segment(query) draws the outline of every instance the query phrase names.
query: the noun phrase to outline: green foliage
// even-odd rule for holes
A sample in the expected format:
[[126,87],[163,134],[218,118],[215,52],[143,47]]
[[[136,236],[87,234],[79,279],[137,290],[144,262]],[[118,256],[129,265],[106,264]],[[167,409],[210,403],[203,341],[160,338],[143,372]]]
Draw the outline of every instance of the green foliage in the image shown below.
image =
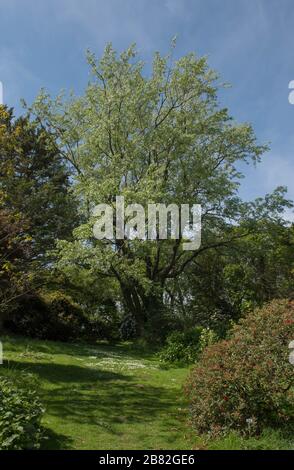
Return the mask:
[[231,432],[223,436],[214,436],[216,437],[207,439],[205,448],[211,450],[293,450],[292,438],[293,434],[293,430],[289,429],[277,429],[265,428],[259,435],[243,436],[236,432]]
[[249,235],[221,249],[207,252],[198,257],[197,262],[192,264],[182,278],[176,283],[170,283],[169,287],[175,300],[175,309],[184,317],[186,322],[192,322],[205,326],[209,326],[223,337],[230,324],[230,319],[236,321],[245,313],[275,298],[289,298],[294,291],[294,226],[288,226],[282,223],[273,223],[269,221],[265,221],[255,225],[256,232]]
[[6,209],[1,209],[1,190],[0,193],[0,327],[8,307],[12,308],[13,304],[12,299],[16,299],[20,295],[21,295],[27,286],[29,281],[29,276],[26,264],[31,252],[31,242],[25,232],[27,225],[25,221],[20,214],[14,213]]
[[41,404],[36,392],[33,390],[35,386],[35,382],[32,376],[18,371],[18,375],[17,380],[13,375],[1,370],[0,377],[0,450],[13,450],[38,449],[43,436],[42,428],[40,423],[43,414],[45,410]]
[[68,295],[60,291],[53,291],[51,292],[42,292],[29,295],[23,297],[16,307],[10,314],[4,325],[8,330],[14,333],[35,338],[59,341],[65,341],[82,340],[95,341],[99,339],[115,340],[119,338],[119,324],[117,318],[111,311],[109,315],[102,315],[101,308],[99,314],[88,316],[83,308]]
[[289,422],[293,424],[294,412],[294,399],[293,390],[294,370],[288,359],[288,346],[294,335],[294,302],[283,300],[276,300],[260,309],[256,309],[234,326],[229,339],[217,343],[205,349],[198,364],[193,368],[188,381],[186,389],[190,401],[191,421],[194,428],[199,432],[206,432],[219,433],[235,430],[244,434],[253,434],[261,430],[263,426],[268,426]]
[[167,337],[166,344],[159,354],[159,360],[164,363],[192,363],[196,361],[201,351],[207,346],[216,341],[216,335],[212,330],[199,327],[183,332],[173,332]]
[[201,332],[199,342],[199,346],[200,352],[201,352],[207,347],[213,344],[217,341],[218,338],[216,333],[212,330],[209,328],[203,328]]
[[81,338],[86,331],[87,321],[82,309],[78,304],[74,303],[70,297],[60,292],[55,292],[48,294],[36,294],[27,296],[21,300],[15,310],[10,315],[5,325],[9,330],[15,333],[43,339],[66,341]]
[[155,305],[155,307],[149,305],[149,318],[145,321],[143,335],[140,336],[148,343],[156,347],[162,347],[168,335],[173,332],[179,331],[183,331],[183,322],[181,318],[174,314],[173,310],[164,306]]
[[[285,198],[285,188],[279,188],[272,194],[251,203],[242,203],[237,193],[241,176],[239,162],[257,162],[267,147],[257,143],[252,127],[247,124],[238,125],[231,118],[227,110],[219,107],[217,93],[219,84],[217,74],[209,68],[206,59],[189,54],[173,62],[171,54],[166,56],[155,53],[150,75],[146,76],[143,63],[138,59],[134,45],[118,55],[109,44],[100,61],[89,52],[88,59],[92,74],[91,80],[82,96],[58,97],[53,99],[43,90],[30,109],[54,137],[72,171],[72,191],[79,203],[80,218],[74,231],[74,241],[62,240],[58,243],[60,270],[67,270],[70,265],[78,265],[93,275],[116,282],[125,311],[136,319],[137,335],[141,335],[154,312],[164,312],[166,294],[164,286],[183,275],[194,260],[208,250],[225,247],[254,230],[255,221],[265,219],[280,220],[283,208],[292,206]],[[139,202],[146,210],[149,203],[201,204],[204,223],[202,232],[203,246],[193,253],[183,250],[184,239],[152,240],[94,240],[92,230],[96,220],[92,213],[94,206],[100,203],[110,203],[115,210],[115,195],[124,196],[126,205]]]
[[48,277],[48,262],[53,260],[52,250],[58,238],[69,239],[74,219],[75,207],[74,199],[69,194],[69,180],[66,166],[54,141],[53,136],[35,121],[31,121],[27,115],[14,119],[12,110],[0,104],[0,263],[0,328],[3,318],[13,309],[15,300],[19,300],[23,294],[34,290],[35,286],[44,283],[44,278]]
[[46,305],[49,313],[48,323],[46,335],[44,339],[50,339],[54,340],[67,341],[81,338],[86,331],[88,326],[88,321],[84,314],[82,307],[76,303],[67,295],[62,292],[57,291],[44,294],[41,296]]
[[78,265],[70,265],[62,271],[55,270],[54,275],[49,278],[50,291],[62,291],[72,300],[74,304],[81,306],[84,313],[86,323],[84,333],[84,338],[89,340],[106,339],[113,341],[120,339],[119,329],[123,315],[119,306],[119,293],[114,281],[110,279],[106,279],[99,275]]
[[0,172],[1,176],[0,187],[4,207],[14,212],[21,214],[27,221],[26,231],[33,241],[32,255],[41,257],[43,262],[48,256],[47,251],[53,248],[58,238],[68,238],[72,229],[75,212],[74,200],[69,194],[69,175],[64,161],[51,133],[46,131],[39,122],[30,120],[28,116],[24,116],[14,119],[12,110],[0,104]]

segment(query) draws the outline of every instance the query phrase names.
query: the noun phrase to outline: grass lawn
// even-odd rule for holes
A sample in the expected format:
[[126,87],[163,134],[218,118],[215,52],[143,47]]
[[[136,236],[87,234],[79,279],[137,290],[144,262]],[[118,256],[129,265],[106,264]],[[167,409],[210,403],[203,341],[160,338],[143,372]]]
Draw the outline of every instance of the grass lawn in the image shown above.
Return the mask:
[[50,437],[44,444],[44,448],[103,449],[190,449],[193,442],[187,437],[190,432],[186,424],[186,405],[182,397],[181,388],[187,374],[187,369],[161,370],[154,356],[136,350],[129,343],[112,347],[107,345],[91,346],[40,341],[7,337],[4,341],[4,357],[10,368],[26,370],[32,372],[40,379],[41,387],[40,394],[46,409],[43,425],[48,429]]
[[174,449],[224,449],[255,448],[276,449],[293,448],[293,440],[282,436],[279,432],[267,431],[258,439],[254,438],[245,440],[233,435],[221,440],[211,441],[194,436],[187,424],[187,404],[183,398],[182,387],[188,372],[187,368],[162,369],[153,353],[143,352],[130,344],[111,346],[102,344],[98,346],[74,344],[67,344],[10,337],[3,338],[5,365],[0,367],[8,367],[16,372],[21,369],[34,373],[40,381],[40,395],[46,409],[43,421],[48,437],[42,447],[48,449]]

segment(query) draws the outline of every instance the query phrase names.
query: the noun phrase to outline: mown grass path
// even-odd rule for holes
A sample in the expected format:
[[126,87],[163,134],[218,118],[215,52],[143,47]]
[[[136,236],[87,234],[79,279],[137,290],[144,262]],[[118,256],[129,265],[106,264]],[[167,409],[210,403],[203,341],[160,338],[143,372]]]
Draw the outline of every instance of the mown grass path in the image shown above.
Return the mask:
[[35,374],[40,380],[40,392],[46,411],[43,422],[49,437],[43,444],[44,449],[189,449],[193,447],[191,434],[187,425],[186,406],[183,396],[182,389],[188,370],[184,368],[164,370],[160,367],[154,354],[143,353],[128,344],[113,346],[104,345],[92,346],[39,341],[17,338],[7,338],[4,342],[4,356],[11,368],[27,370]]

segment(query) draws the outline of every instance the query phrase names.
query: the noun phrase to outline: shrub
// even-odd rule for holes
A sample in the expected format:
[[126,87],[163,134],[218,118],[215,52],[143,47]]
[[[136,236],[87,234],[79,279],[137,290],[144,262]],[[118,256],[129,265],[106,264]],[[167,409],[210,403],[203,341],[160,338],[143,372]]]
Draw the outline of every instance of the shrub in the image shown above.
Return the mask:
[[216,339],[213,331],[207,328],[197,327],[183,332],[173,332],[167,337],[166,344],[159,354],[159,358],[161,362],[170,363],[191,363],[195,362],[200,353],[205,346],[212,343]]
[[35,293],[22,298],[18,305],[10,314],[4,325],[11,332],[34,338],[59,341],[85,340],[90,342],[94,342],[98,339],[117,340],[119,337],[118,319],[115,311],[113,307],[108,305],[106,311],[105,304],[100,307],[96,314],[86,315],[84,308],[77,303],[68,295],[60,291],[54,291],[47,293]]
[[9,317],[8,321],[5,322],[5,326],[11,331],[15,333],[36,338],[60,341],[66,341],[78,339],[83,335],[89,326],[88,321],[83,312],[82,308],[77,304],[68,296],[61,292],[54,292],[47,294],[36,294],[28,296],[22,300],[15,310]]
[[47,332],[47,339],[66,341],[79,339],[85,334],[88,327],[88,321],[84,314],[83,309],[66,294],[57,291],[50,293],[43,297],[49,311],[49,320]]
[[286,300],[278,300],[272,302],[261,309],[256,309],[234,326],[229,339],[217,343],[205,349],[198,364],[191,371],[186,388],[190,403],[192,425],[199,432],[223,433],[232,430],[253,434],[266,425],[275,425],[283,421],[293,422],[293,409],[294,401],[292,385],[294,378],[294,369],[288,359],[289,352],[288,347],[290,340],[294,338],[294,303]]
[[30,375],[18,372],[18,379],[17,381],[8,375],[7,376],[1,372],[0,381],[0,450],[14,450],[35,449],[39,448],[43,435],[40,423],[44,410],[35,391],[31,389],[34,387],[34,380]]

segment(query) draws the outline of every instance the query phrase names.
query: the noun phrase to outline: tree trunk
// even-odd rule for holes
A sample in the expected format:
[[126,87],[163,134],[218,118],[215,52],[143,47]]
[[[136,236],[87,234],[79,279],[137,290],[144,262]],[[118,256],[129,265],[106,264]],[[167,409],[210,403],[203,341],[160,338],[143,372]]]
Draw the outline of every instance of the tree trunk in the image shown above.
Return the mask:
[[137,336],[140,337],[144,334],[144,332],[147,322],[152,320],[156,315],[161,316],[164,309],[164,305],[161,296],[157,295],[153,292],[146,294],[137,286],[135,284],[131,285],[125,285],[121,285],[121,286],[125,308],[128,313],[129,313],[135,318],[136,322]]

